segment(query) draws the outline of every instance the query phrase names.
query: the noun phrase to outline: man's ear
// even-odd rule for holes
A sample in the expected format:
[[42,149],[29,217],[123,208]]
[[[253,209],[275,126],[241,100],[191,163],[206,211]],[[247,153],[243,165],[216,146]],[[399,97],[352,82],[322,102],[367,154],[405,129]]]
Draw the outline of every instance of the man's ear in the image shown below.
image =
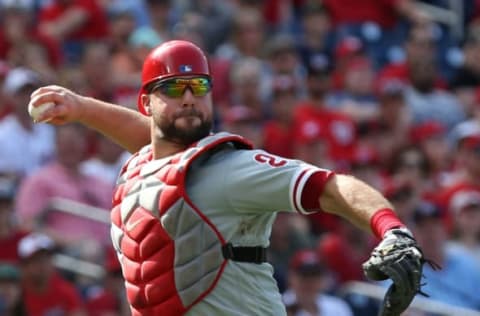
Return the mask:
[[150,96],[147,94],[143,94],[142,93],[141,98],[142,105],[144,109],[146,114],[150,116],[151,114],[150,100]]

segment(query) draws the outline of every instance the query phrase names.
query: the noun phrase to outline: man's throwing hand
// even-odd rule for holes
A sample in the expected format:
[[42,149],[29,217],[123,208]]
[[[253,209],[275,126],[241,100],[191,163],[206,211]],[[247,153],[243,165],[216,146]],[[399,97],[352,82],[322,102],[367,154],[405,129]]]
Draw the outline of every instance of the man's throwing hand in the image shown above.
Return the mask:
[[363,265],[363,269],[365,274],[369,279],[378,281],[390,278],[393,282],[386,293],[380,311],[379,315],[386,316],[398,316],[408,307],[416,294],[420,292],[423,265],[425,262],[423,255],[412,234],[407,228],[399,228],[388,231],[385,235],[383,239],[373,251],[370,258]]
[[[28,107],[30,112],[36,115],[31,115],[35,122],[48,122],[52,124],[62,124],[78,120],[81,116],[83,109],[82,103],[83,97],[61,86],[50,85],[50,86],[41,87],[32,93]],[[45,106],[45,104],[53,104],[56,106]]]

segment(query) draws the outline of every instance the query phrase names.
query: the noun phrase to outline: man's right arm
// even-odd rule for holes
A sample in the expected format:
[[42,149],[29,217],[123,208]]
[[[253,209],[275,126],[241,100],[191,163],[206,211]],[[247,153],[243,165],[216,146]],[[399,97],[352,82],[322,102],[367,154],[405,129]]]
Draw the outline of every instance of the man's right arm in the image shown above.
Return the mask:
[[135,152],[145,145],[150,143],[150,123],[148,118],[140,113],[131,109],[121,106],[101,101],[93,98],[82,96],[60,86],[47,86],[38,89],[32,93],[30,103],[33,106],[38,106],[47,102],[54,102],[56,106],[42,114],[38,121],[40,122],[48,120],[48,123],[57,125],[72,122],[78,122],[105,135],[117,143],[130,152]]

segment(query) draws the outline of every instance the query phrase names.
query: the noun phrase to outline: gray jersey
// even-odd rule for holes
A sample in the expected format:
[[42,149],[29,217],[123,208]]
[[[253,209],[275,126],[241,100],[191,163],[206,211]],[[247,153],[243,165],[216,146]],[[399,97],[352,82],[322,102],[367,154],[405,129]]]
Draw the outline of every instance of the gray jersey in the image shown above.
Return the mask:
[[[313,173],[322,173],[325,182],[332,173],[328,170],[322,169],[297,160],[291,160],[273,155],[261,150],[235,150],[227,146],[205,160],[201,157],[193,163],[187,176],[187,191],[192,201],[210,220],[225,238],[235,246],[268,246],[271,227],[277,211],[290,211],[308,213],[302,206],[301,199],[305,184]],[[201,301],[192,307],[186,315],[223,315],[287,315],[273,275],[272,265],[266,263],[261,264],[237,262],[230,260],[215,288]]]

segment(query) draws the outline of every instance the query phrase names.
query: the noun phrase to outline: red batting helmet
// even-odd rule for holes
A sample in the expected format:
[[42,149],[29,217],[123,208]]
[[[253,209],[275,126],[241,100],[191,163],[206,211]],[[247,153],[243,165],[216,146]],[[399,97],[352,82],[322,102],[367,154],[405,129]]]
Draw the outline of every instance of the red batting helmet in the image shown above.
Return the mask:
[[210,71],[207,58],[203,51],[197,46],[191,42],[180,40],[173,40],[164,43],[152,50],[146,58],[143,65],[142,76],[142,85],[139,94],[137,103],[139,111],[144,114],[146,113],[141,101],[141,95],[147,93],[146,87],[152,82],[176,76],[185,75],[193,75],[210,76]]

